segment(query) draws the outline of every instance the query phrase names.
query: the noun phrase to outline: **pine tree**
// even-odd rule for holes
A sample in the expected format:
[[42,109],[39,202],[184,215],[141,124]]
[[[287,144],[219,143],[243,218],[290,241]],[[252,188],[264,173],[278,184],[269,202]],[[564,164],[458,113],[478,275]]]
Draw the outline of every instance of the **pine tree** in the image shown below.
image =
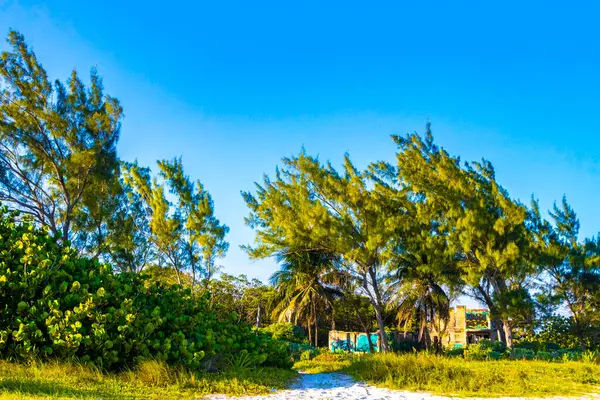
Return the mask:
[[549,299],[553,299],[560,305],[564,304],[571,315],[573,329],[582,350],[586,350],[594,335],[599,335],[598,328],[600,321],[600,242],[593,238],[579,241],[579,220],[574,210],[568,203],[566,197],[563,197],[561,206],[554,204],[553,209],[550,213],[553,225],[541,219],[539,212],[536,212],[537,220],[541,228],[539,231],[543,236],[540,241],[543,245],[542,249],[545,278],[543,284]]
[[102,81],[96,70],[92,70],[87,88],[75,70],[65,84],[57,80],[51,84],[46,72],[32,51],[26,44],[23,35],[11,30],[7,39],[13,51],[4,51],[0,57],[0,199],[12,207],[32,216],[39,224],[49,227],[51,232],[66,241],[72,239],[72,225],[76,218],[82,219],[81,213],[103,213],[101,209],[92,205],[102,204],[111,195],[112,189],[106,182],[115,182],[114,177],[118,169],[116,146],[119,136],[122,114],[121,106],[116,99],[104,94]]
[[245,247],[252,257],[261,258],[272,256],[289,248],[299,251],[321,251],[339,257],[347,273],[355,279],[358,287],[370,300],[375,310],[383,351],[390,351],[384,324],[385,300],[382,285],[388,270],[388,263],[392,255],[395,237],[403,230],[406,206],[400,197],[388,197],[373,180],[369,171],[359,171],[351,162],[349,156],[345,157],[343,173],[336,171],[331,164],[322,165],[318,160],[302,151],[297,157],[285,158],[283,162],[285,169],[276,171],[275,180],[265,177],[263,185],[257,184],[257,193],[242,192],[243,196],[250,210],[250,216],[245,220],[256,232],[255,246]]
[[[133,193],[143,201],[150,233],[150,241],[154,246],[160,262],[173,267],[179,280],[181,270],[190,270],[192,277],[192,289],[198,280],[197,274],[209,281],[215,271],[214,260],[225,255],[229,245],[224,239],[229,229],[214,216],[214,204],[212,198],[199,181],[193,182],[184,173],[181,159],[158,161],[159,173],[157,177],[152,178],[150,169],[139,167],[135,162],[125,165],[124,181],[126,185],[132,188]],[[167,190],[175,198],[174,202],[169,202]]]
[[399,147],[397,155],[398,180],[408,187],[420,201],[438,209],[442,214],[449,247],[459,254],[458,268],[464,281],[472,287],[473,296],[487,305],[493,317],[502,325],[506,344],[511,347],[514,321],[530,313],[533,305],[526,287],[527,283],[537,272],[534,232],[531,228],[530,212],[524,205],[510,198],[508,192],[497,183],[493,166],[489,161],[462,164],[459,158],[452,156],[434,144],[429,123],[424,140],[417,134],[393,137]]

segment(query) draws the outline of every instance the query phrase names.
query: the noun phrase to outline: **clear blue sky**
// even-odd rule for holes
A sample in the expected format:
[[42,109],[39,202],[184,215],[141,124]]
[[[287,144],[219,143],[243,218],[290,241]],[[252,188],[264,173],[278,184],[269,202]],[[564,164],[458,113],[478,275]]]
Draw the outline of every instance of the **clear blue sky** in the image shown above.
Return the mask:
[[395,148],[388,135],[422,130],[429,117],[438,143],[467,160],[485,157],[494,163],[499,180],[513,196],[527,202],[534,193],[545,210],[565,193],[582,219],[582,236],[593,236],[600,230],[598,203],[600,196],[600,30],[597,21],[600,10],[596,2],[476,2],[450,1],[375,2],[379,6],[367,6],[368,2],[302,1],[200,1],[196,2],[110,1],[24,1],[0,0],[0,32],[5,36],[9,27],[22,31],[52,77],[66,78],[73,67],[84,73],[95,64],[104,78],[106,91],[122,100],[126,115],[119,145],[120,157],[152,166],[156,159],[182,155],[187,172],[204,183],[215,199],[217,216],[231,227],[229,256],[222,261],[226,272],[265,279],[277,268],[272,261],[251,262],[238,246],[252,241],[253,233],[242,224],[246,209],[239,193],[272,171],[282,156],[298,152],[303,144],[309,152],[338,163],[347,150],[360,167],[375,159],[393,160]]

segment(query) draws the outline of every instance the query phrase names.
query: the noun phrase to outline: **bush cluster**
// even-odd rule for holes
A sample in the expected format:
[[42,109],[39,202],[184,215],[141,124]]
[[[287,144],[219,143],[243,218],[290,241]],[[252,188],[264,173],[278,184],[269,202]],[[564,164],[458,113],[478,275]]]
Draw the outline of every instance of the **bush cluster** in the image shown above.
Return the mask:
[[560,361],[585,361],[594,362],[598,357],[598,353],[593,351],[581,352],[580,350],[566,349],[561,349],[557,346],[549,343],[541,347],[534,343],[526,342],[517,344],[512,350],[508,349],[504,343],[500,341],[481,340],[478,344],[470,345],[464,347],[452,348],[445,353],[449,356],[458,357],[463,357],[468,360],[497,360],[504,359],[527,360]]
[[508,354],[508,350],[505,344],[501,341],[481,340],[478,344],[470,345],[464,349],[463,354],[465,359],[474,360],[497,360],[503,358]]
[[295,362],[300,360],[311,359],[319,353],[318,349],[308,344],[302,343],[288,342],[284,342],[287,347],[287,351],[290,355],[293,361]]
[[26,221],[17,221],[17,214],[2,207],[0,212],[0,351],[7,357],[17,359],[76,359],[106,369],[119,369],[150,358],[176,365],[200,368],[226,354],[246,350],[255,365],[289,366],[291,362],[286,344],[251,330],[249,325],[237,322],[237,315],[219,316],[210,308],[207,295],[201,296],[179,286],[148,281],[144,275],[112,272],[111,267],[78,255],[74,249],[59,243],[45,231]]
[[263,328],[260,328],[259,331],[268,335],[275,339],[283,340],[289,342],[302,343],[306,343],[306,335],[304,330],[302,327],[286,322],[278,322],[269,325]]

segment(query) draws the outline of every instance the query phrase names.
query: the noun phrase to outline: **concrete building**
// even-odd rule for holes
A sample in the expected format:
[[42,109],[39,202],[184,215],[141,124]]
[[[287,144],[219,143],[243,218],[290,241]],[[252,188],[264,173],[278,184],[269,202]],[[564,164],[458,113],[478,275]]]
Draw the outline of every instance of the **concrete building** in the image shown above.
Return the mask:
[[490,317],[488,309],[469,309],[464,306],[458,306],[450,310],[450,319],[448,325],[443,333],[439,334],[434,331],[432,333],[432,340],[441,340],[442,345],[464,346],[477,343],[483,339],[498,340],[498,333]]
[[[445,325],[439,321],[435,324],[430,324],[430,335],[432,344],[440,343],[444,346],[464,346],[477,343],[483,339],[498,340],[498,332],[490,318],[488,309],[469,309],[464,306],[457,306],[450,310],[449,322]],[[352,332],[332,330],[329,334],[329,346],[330,350],[342,349],[348,351],[369,352],[368,335],[364,332]],[[418,341],[418,334],[414,332],[405,332],[392,329],[389,340],[397,343]],[[380,341],[378,332],[372,332],[371,339],[375,352],[380,350]]]

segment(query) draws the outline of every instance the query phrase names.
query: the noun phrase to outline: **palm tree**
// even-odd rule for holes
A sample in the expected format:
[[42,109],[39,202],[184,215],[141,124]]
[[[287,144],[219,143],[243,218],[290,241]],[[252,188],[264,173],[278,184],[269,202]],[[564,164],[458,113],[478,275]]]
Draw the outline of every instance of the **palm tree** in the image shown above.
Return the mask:
[[450,300],[442,287],[436,283],[429,277],[424,276],[419,278],[404,279],[399,286],[396,298],[395,309],[398,321],[402,325],[406,327],[411,323],[416,323],[418,331],[418,341],[424,340],[427,349],[431,346],[430,326],[434,328],[436,332],[443,332],[449,320]]
[[318,322],[317,307],[333,309],[332,300],[341,296],[341,291],[334,285],[339,276],[337,269],[337,258],[328,254],[314,251],[300,251],[288,250],[279,254],[277,258],[281,265],[280,269],[271,276],[270,281],[280,295],[280,299],[273,312],[273,318],[280,321],[293,319],[296,324],[300,321],[305,321],[309,332],[309,342],[312,342],[311,327],[314,327],[314,342],[316,347],[318,343]]
[[415,323],[418,330],[418,341],[423,340],[427,349],[431,346],[431,328],[440,335],[446,331],[450,317],[450,308],[451,298],[460,291],[460,282],[457,275],[457,270],[452,262],[448,263],[433,263],[432,257],[428,257],[424,252],[412,253],[405,252],[399,255],[396,260],[397,269],[393,275],[388,278],[389,288],[392,294],[390,304],[391,308],[396,314],[398,322],[406,329],[411,323]]

